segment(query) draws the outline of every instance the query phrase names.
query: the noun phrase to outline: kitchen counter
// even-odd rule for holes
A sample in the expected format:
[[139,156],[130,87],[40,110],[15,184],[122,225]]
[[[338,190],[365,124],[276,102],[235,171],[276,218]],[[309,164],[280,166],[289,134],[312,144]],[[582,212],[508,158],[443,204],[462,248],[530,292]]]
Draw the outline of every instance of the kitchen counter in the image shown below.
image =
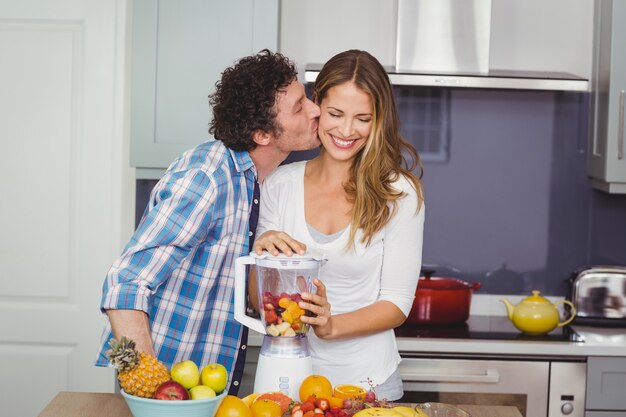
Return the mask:
[[[563,341],[547,341],[527,336],[519,333],[519,337],[506,340],[472,339],[449,337],[413,337],[402,336],[403,332],[396,338],[399,350],[403,353],[424,353],[463,354],[500,355],[549,356],[586,357],[591,356],[626,356],[626,328],[607,328],[583,326],[573,326],[574,331],[584,338],[584,342]],[[248,342],[249,346],[260,346],[263,336],[251,330]],[[514,330],[513,326],[506,318],[502,317],[503,321]]]
[[[132,416],[121,394],[93,393],[60,392],[45,408],[37,417],[132,417]],[[521,417],[520,413],[515,407],[505,406],[478,406],[474,405],[470,406],[461,405],[465,410],[478,417]]]
[[620,328],[605,328],[581,326],[572,326],[573,330],[581,336],[584,341],[551,341],[524,335],[520,333],[518,338],[513,338],[509,340],[501,340],[415,337],[397,337],[398,350],[403,353],[435,353],[453,354],[457,353],[487,355],[559,356],[576,357],[601,356],[626,356],[626,329]]

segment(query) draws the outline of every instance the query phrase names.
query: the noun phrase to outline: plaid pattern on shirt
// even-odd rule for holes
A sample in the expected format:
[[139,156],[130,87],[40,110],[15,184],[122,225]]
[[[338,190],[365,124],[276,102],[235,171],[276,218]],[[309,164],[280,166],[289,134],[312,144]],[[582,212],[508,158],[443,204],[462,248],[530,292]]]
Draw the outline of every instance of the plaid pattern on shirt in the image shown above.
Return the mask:
[[[127,309],[142,310],[149,315],[153,343],[157,357],[169,367],[174,363],[189,359],[200,365],[211,363],[221,363],[228,369],[231,377],[239,346],[242,328],[234,319],[233,306],[235,259],[248,252],[248,222],[256,172],[248,153],[229,150],[220,141],[210,141],[188,151],[175,161],[152,191],[149,202],[140,224],[120,257],[111,267],[104,282],[101,309]],[[108,366],[109,362],[105,355],[112,334],[109,323],[103,332],[100,351],[96,361],[97,366]]]

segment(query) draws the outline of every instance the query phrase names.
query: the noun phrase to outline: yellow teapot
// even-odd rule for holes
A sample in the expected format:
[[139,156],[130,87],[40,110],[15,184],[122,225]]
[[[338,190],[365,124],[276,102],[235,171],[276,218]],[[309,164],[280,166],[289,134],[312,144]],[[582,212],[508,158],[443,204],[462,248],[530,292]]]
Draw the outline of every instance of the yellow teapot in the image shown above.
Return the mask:
[[[570,323],[575,317],[576,311],[572,303],[566,300],[561,300],[554,303],[539,295],[540,291],[534,290],[532,295],[522,300],[515,306],[506,299],[499,300],[505,304],[509,318],[517,329],[529,335],[542,335],[551,331],[556,327],[561,327]],[[571,308],[570,316],[567,320],[560,322],[559,312],[557,308],[558,304],[568,304]]]

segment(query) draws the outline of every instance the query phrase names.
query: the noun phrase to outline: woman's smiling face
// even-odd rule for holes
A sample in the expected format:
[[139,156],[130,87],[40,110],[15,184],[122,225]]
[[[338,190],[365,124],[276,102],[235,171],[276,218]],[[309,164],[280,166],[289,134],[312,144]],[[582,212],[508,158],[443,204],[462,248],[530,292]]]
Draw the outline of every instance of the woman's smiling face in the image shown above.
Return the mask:
[[324,149],[333,159],[342,160],[351,160],[365,144],[371,131],[373,122],[373,105],[370,96],[361,90],[353,82],[349,82],[332,87],[328,90],[320,105],[321,109],[318,132]]

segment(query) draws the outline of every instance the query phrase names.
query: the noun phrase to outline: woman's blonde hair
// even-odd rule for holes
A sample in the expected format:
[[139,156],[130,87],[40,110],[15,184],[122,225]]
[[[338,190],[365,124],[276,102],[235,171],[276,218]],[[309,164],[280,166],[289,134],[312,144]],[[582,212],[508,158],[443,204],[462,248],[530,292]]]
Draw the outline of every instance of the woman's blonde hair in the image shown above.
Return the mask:
[[[423,170],[419,154],[400,134],[399,120],[391,84],[386,72],[377,59],[367,52],[358,50],[348,50],[334,56],[324,65],[316,79],[314,86],[314,100],[320,105],[330,88],[350,82],[369,95],[373,104],[372,129],[365,145],[356,156],[351,167],[350,179],[343,185],[348,197],[353,204],[350,241],[353,246],[357,229],[361,229],[363,233],[361,244],[369,245],[375,233],[379,231],[390,221],[397,208],[397,201],[406,194],[396,189],[392,185],[400,176],[404,176],[412,185],[418,195],[418,205],[416,212],[421,208],[423,197],[421,182]],[[419,176],[412,173],[419,166]]]

